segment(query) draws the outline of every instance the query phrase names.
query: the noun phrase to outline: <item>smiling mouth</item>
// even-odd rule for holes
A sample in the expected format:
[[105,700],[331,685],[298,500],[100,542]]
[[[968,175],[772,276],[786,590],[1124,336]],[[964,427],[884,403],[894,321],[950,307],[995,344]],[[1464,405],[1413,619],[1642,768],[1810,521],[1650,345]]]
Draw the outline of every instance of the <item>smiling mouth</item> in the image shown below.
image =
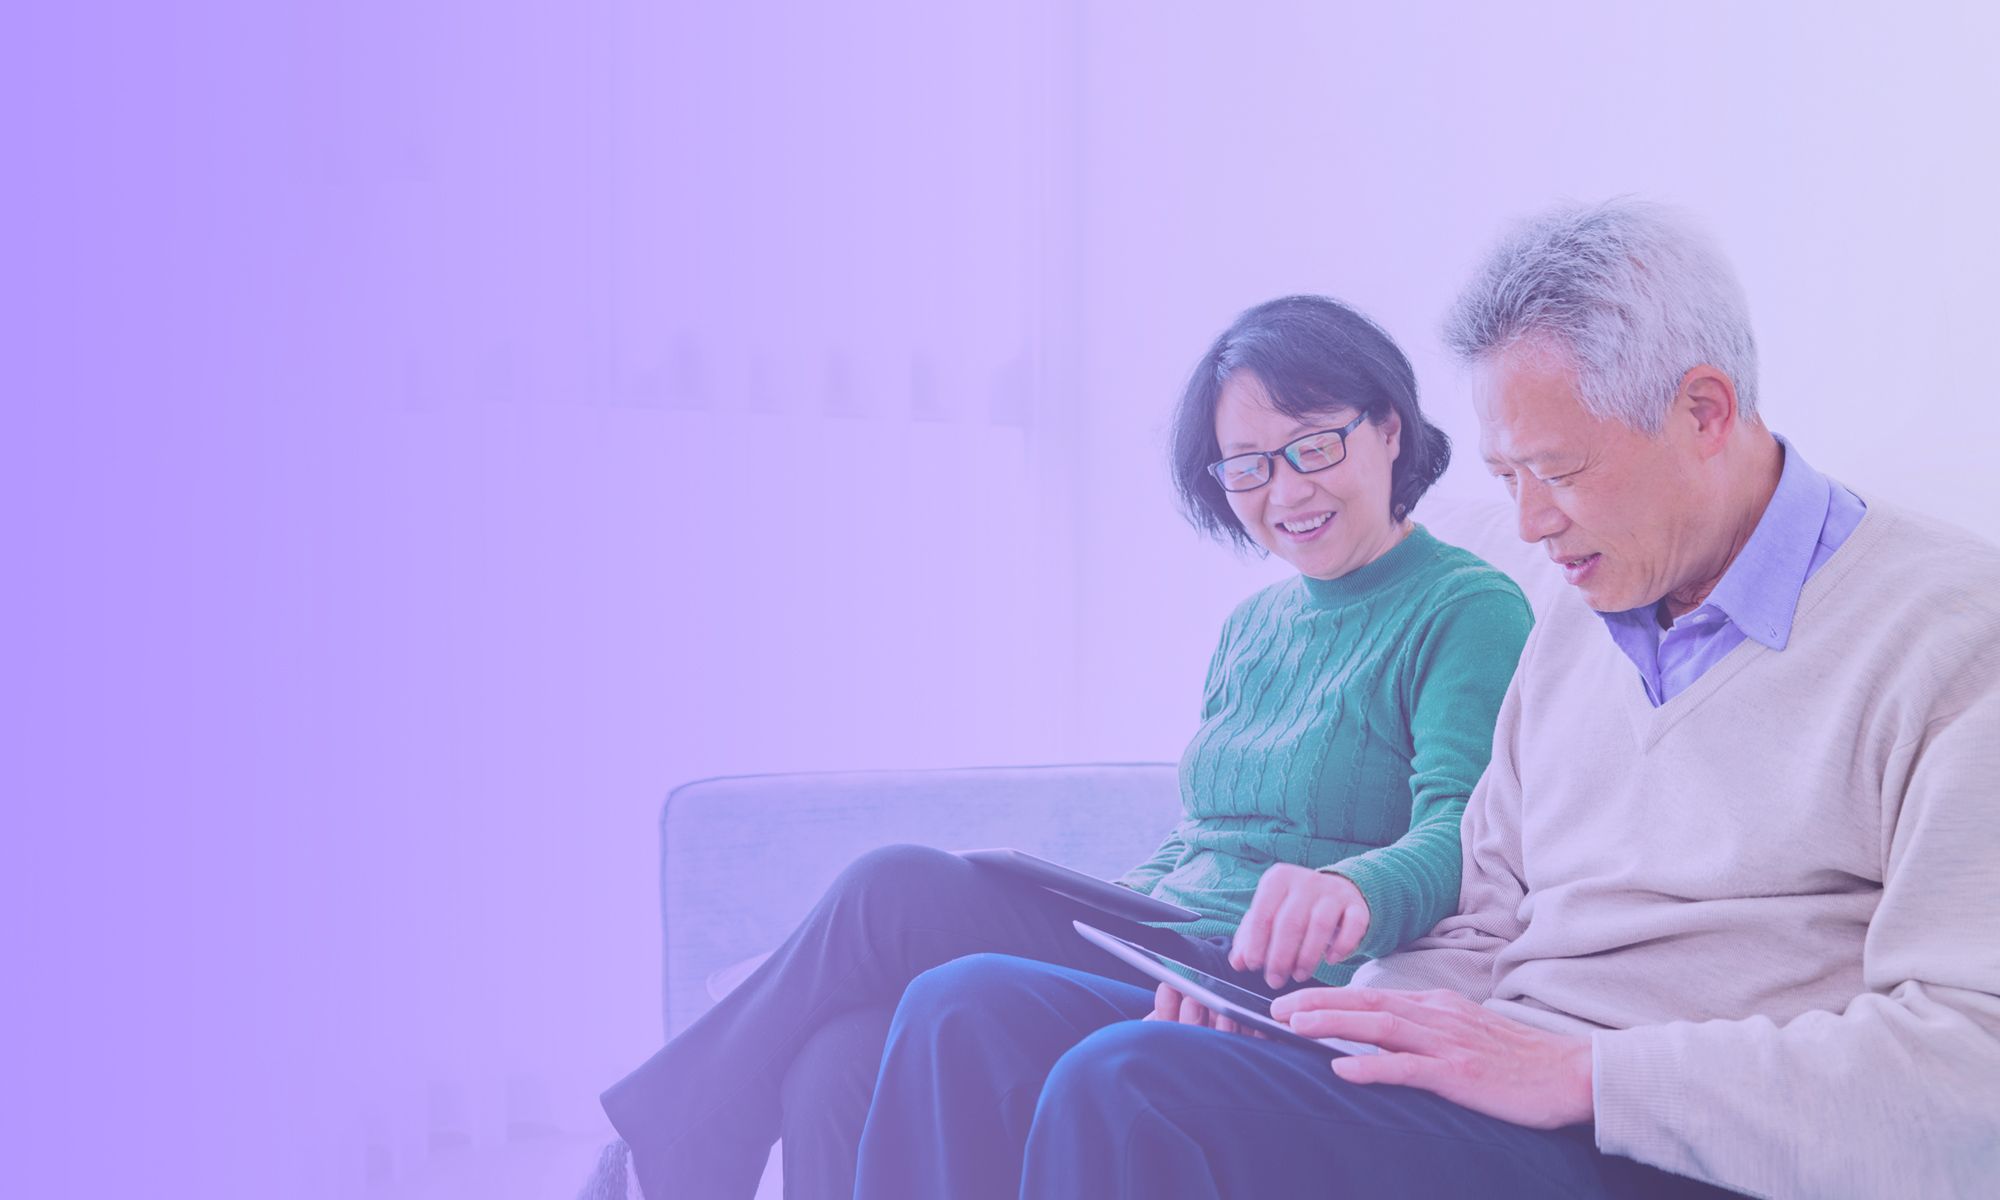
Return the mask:
[[1279,527],[1289,533],[1298,534],[1309,533],[1319,528],[1332,518],[1333,512],[1327,511],[1308,518],[1304,518],[1294,521],[1282,521],[1278,522]]

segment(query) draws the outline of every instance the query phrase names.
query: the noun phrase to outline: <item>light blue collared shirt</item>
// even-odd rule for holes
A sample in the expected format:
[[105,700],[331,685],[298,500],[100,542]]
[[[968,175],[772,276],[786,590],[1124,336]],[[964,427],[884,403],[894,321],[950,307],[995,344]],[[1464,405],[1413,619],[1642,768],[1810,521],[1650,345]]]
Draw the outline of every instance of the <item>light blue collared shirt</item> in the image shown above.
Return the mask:
[[1656,708],[1680,693],[1747,638],[1780,652],[1786,647],[1804,585],[1859,525],[1866,508],[1860,497],[1810,467],[1789,443],[1778,437],[1784,460],[1779,484],[1751,536],[1704,603],[1662,630],[1657,616],[1664,601],[1624,612],[1600,614],[1614,641],[1637,668],[1649,699]]

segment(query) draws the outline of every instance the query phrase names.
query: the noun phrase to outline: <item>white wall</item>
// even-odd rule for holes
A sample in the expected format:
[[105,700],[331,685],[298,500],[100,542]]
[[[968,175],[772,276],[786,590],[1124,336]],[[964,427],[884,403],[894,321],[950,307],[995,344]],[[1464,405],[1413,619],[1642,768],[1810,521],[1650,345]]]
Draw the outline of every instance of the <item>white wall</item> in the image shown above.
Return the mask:
[[[591,1128],[593,1092],[658,1038],[654,816],[665,789],[699,773],[1174,756],[1193,725],[1201,671],[1227,608],[1275,570],[1198,541],[1174,515],[1162,457],[1165,417],[1191,363],[1237,310],[1283,291],[1331,291],[1377,315],[1416,359],[1432,413],[1469,448],[1467,409],[1433,332],[1457,282],[1506,219],[1558,197],[1634,192],[1689,204],[1712,224],[1744,273],[1764,352],[1764,411],[1819,465],[1857,486],[2000,536],[1994,409],[1982,394],[2000,253],[1991,144],[2000,26],[1988,8],[1905,4],[1893,17],[1855,7],[1043,3],[973,9],[914,3],[713,12],[601,0],[462,12],[290,7],[176,17],[171,29],[81,27],[29,80],[50,118],[28,178],[82,182],[36,197],[37,332],[56,436],[8,447],[55,482],[12,508],[41,521],[25,559],[51,590],[24,661],[41,701],[33,743],[79,798],[36,807],[88,856],[13,879],[36,903],[92,880],[127,881],[65,911],[93,931],[44,939],[101,986],[68,1008],[88,1054],[153,1073],[120,1093],[130,1113],[204,1112],[213,1171],[248,1170],[223,1128],[319,1141],[289,1169],[344,1181],[420,1161],[435,1130],[486,1141],[545,1125]],[[1492,495],[1466,455],[1445,488]],[[129,1026],[131,977],[154,987]],[[223,1080],[196,1105],[188,1077]]]
[[[1434,329],[1460,278],[1506,220],[1557,197],[1637,192],[1689,204],[1712,224],[1744,272],[1764,349],[1766,413],[1822,466],[1854,483],[1998,534],[1991,413],[1975,387],[1997,189],[1975,145],[1996,97],[1973,31],[1745,16],[1721,6],[1647,15],[1576,5],[1528,24],[1493,11],[1099,5],[1020,18],[875,10],[726,25],[710,57],[627,9],[589,141],[559,121],[478,152],[479,105],[440,99],[425,144],[445,165],[401,207],[428,292],[405,293],[417,413],[398,418],[410,499],[444,558],[419,587],[437,657],[413,672],[454,724],[415,723],[410,816],[383,821],[446,866],[387,893],[376,995],[381,1089],[444,1086],[478,1098],[485,1078],[524,1077],[549,1120],[588,1123],[593,1088],[649,1049],[656,1032],[654,812],[665,787],[698,774],[821,767],[1174,757],[1193,723],[1201,671],[1227,608],[1276,570],[1196,539],[1173,512],[1163,464],[1164,417],[1193,359],[1238,308],[1283,291],[1332,291],[1378,315],[1416,358],[1433,413],[1469,448],[1468,411]],[[458,178],[482,170],[540,200],[460,226]],[[512,290],[484,257],[511,244],[542,292]],[[466,299],[494,306],[484,319],[437,326],[424,312]],[[1444,487],[1494,496],[1467,454]],[[584,55],[549,79],[604,82]],[[532,179],[549,167],[577,174],[547,194]]]

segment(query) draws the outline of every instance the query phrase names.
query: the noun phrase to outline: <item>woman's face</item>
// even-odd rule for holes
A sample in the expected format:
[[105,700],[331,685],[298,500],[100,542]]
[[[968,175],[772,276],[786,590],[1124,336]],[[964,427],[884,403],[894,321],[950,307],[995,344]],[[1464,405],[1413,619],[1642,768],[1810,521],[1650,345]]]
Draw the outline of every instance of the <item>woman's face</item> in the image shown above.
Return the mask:
[[[1256,542],[1310,578],[1338,578],[1374,560],[1400,541],[1408,523],[1390,519],[1391,469],[1399,450],[1400,419],[1392,412],[1382,423],[1364,422],[1346,436],[1346,457],[1335,466],[1303,475],[1281,458],[1274,462],[1270,480],[1255,490],[1225,493],[1236,517]],[[1305,434],[1342,427],[1359,415],[1358,408],[1338,407],[1300,419],[1281,414],[1272,405],[1261,380],[1248,371],[1237,371],[1225,381],[1216,409],[1216,433],[1223,457],[1253,451],[1276,451]]]

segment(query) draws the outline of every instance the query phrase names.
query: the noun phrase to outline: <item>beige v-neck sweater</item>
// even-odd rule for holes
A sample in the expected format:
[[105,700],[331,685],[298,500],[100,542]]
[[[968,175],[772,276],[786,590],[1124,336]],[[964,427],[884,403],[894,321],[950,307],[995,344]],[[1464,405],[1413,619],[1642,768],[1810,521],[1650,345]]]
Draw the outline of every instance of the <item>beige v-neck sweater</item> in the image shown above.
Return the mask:
[[1491,763],[1466,808],[1461,909],[1408,949],[1362,968],[1355,984],[1403,988],[1451,987],[1534,1027],[1592,1036],[1597,1146],[1610,1152],[1755,1195],[1813,1197],[2000,1197],[2000,551],[1968,535],[1868,499],[1867,515],[1848,541],[1805,586],[1791,640],[1781,652],[1746,641],[1665,706],[1650,707],[1632,666],[1581,602],[1566,596],[1534,629],[1500,715]]

